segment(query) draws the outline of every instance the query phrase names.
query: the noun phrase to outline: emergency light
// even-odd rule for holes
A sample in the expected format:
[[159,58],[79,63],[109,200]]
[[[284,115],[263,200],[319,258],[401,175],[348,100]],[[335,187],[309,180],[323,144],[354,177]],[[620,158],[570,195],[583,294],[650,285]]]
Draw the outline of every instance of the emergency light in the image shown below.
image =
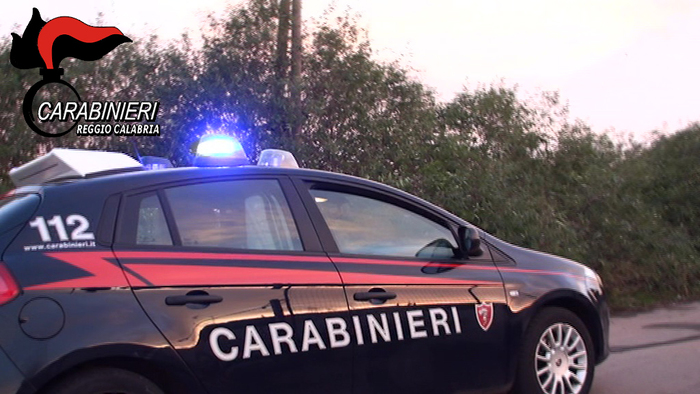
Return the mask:
[[145,170],[155,170],[160,169],[173,168],[172,162],[166,158],[162,157],[152,156],[143,156],[139,158]]
[[299,168],[297,161],[291,153],[287,151],[275,149],[266,149],[261,152],[260,157],[258,162],[258,166],[280,167],[283,168]]
[[240,143],[235,137],[227,135],[212,134],[208,134],[203,136],[200,140],[196,150],[196,155],[194,159],[194,166],[210,167],[239,166],[249,164],[248,159]]

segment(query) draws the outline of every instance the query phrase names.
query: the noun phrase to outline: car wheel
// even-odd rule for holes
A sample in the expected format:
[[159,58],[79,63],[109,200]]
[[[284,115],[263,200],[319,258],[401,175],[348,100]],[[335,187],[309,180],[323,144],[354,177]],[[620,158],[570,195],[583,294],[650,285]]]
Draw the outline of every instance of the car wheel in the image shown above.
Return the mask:
[[67,377],[45,392],[47,394],[164,394],[161,389],[148,379],[136,373],[122,369],[105,367],[91,369],[74,374]]
[[519,359],[518,372],[513,392],[520,394],[587,394],[591,386],[595,368],[593,343],[590,335],[585,325],[574,313],[562,308],[548,308],[541,311],[532,321],[527,331]]

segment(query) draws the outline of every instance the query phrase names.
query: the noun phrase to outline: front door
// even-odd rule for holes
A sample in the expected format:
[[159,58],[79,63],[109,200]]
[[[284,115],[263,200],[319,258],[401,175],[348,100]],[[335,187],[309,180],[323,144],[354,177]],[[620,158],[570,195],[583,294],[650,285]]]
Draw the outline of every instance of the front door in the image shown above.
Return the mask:
[[463,259],[456,257],[456,225],[437,212],[399,195],[346,183],[308,180],[296,183],[319,232],[331,235],[322,239],[344,282],[352,321],[358,326],[354,359],[355,393],[448,393],[481,391],[493,388],[505,381],[507,366],[506,332],[507,328],[507,313],[502,280],[488,253]]
[[134,292],[148,315],[199,378],[210,393],[277,393],[296,392],[300,386],[308,393],[349,393],[351,389],[351,365],[352,347],[349,342],[331,340],[328,333],[338,321],[348,318],[347,305],[339,276],[332,263],[322,251],[303,209],[295,211],[294,206],[301,206],[297,192],[285,193],[285,187],[292,188],[288,178],[251,178],[178,185],[127,196],[122,206],[115,253],[122,266],[132,279]]

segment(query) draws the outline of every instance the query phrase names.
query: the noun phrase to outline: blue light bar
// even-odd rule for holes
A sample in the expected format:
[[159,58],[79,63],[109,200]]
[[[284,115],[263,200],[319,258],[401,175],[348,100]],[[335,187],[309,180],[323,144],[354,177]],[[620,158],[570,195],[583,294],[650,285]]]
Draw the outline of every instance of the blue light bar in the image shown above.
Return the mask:
[[196,154],[194,161],[194,166],[237,166],[250,164],[240,143],[235,137],[229,135],[209,134],[201,138],[197,147]]

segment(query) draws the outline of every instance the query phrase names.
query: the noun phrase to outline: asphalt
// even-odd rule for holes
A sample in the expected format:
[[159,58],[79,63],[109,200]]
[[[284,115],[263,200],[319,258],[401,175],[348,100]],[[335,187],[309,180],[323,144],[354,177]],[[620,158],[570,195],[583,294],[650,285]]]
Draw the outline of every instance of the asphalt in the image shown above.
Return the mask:
[[611,332],[610,336],[611,356],[597,368],[591,394],[700,394],[700,302],[695,303],[682,304],[643,313],[614,316],[611,321]]

